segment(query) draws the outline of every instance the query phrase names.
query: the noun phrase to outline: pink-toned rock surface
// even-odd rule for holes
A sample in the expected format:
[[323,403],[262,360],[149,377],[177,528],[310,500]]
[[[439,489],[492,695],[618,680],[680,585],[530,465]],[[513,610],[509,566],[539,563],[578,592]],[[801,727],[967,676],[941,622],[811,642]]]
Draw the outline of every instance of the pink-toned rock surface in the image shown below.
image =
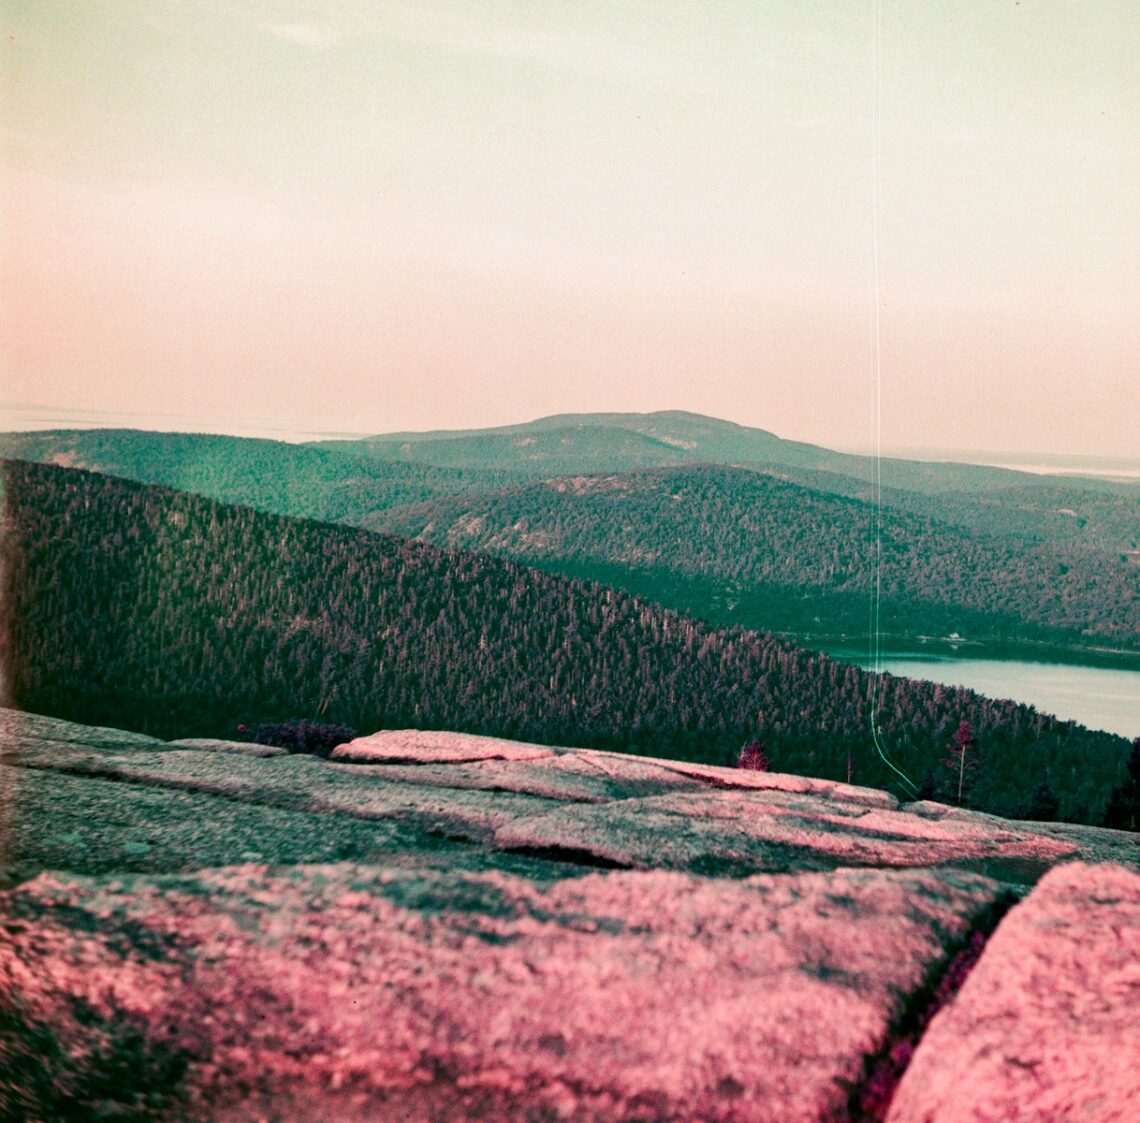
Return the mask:
[[676,793],[620,803],[564,804],[532,818],[513,820],[496,830],[495,843],[506,849],[573,849],[615,864],[639,868],[662,867],[710,872],[718,862],[744,868],[776,870],[838,866],[917,866],[964,862],[1037,862],[1043,869],[1078,852],[1073,844],[1017,829],[1009,822],[979,824],[963,817],[937,820],[812,795],[773,790],[749,791],[708,790],[696,793]]
[[[684,776],[695,777],[718,787],[782,791],[792,793],[819,795],[879,808],[896,809],[899,802],[888,792],[854,785],[791,774],[722,767],[681,761],[655,760],[656,765]],[[612,753],[590,753],[594,756],[618,757]],[[580,750],[583,755],[590,750]]]
[[981,872],[1029,883],[1057,861],[1080,856],[1078,844],[989,816],[958,812],[936,804],[918,805],[921,812],[877,805],[866,790],[818,781],[818,791],[789,790],[781,781],[804,779],[756,773],[779,786],[733,787],[734,769],[712,769],[709,783],[666,762],[575,750],[534,759],[469,761],[456,764],[370,765],[324,762],[310,756],[286,755],[267,759],[165,746],[164,752],[90,748],[73,742],[32,742],[9,759],[25,766],[218,795],[251,803],[374,820],[412,818],[427,826],[491,844],[502,850],[573,855],[587,863],[634,868],[663,868],[713,874],[828,869],[843,865],[898,867],[972,863]]
[[[487,742],[517,759],[483,759],[457,762],[365,764],[323,762],[308,756],[276,755],[270,760],[245,759],[248,754],[211,751],[234,743],[193,740],[189,746],[0,710],[0,729],[28,731],[0,738],[6,764],[222,796],[251,803],[372,819],[416,817],[425,824],[480,837],[501,826],[503,846],[543,849],[557,844],[624,865],[691,869],[695,854],[745,872],[753,852],[752,869],[830,867],[843,862],[901,865],[965,861],[1006,863],[988,871],[1029,884],[1060,858],[1140,863],[1140,850],[1135,835],[1067,824],[1017,823],[928,801],[899,807],[890,794],[829,781],[585,750],[541,750],[543,756],[527,757],[535,747],[462,735],[424,734],[430,739],[455,737],[458,743]],[[581,804],[598,804],[597,811],[581,810]],[[847,832],[847,840],[826,837]]]
[[[192,1053],[180,1118],[364,1118],[402,1120],[727,1120],[781,1123],[841,1118],[869,1054],[881,1047],[901,1007],[1002,892],[993,882],[966,873],[849,871],[721,882],[665,872],[598,874],[538,887],[504,874],[460,875],[341,866],[233,867],[180,878],[81,879],[45,874],[0,898],[4,912],[17,919],[0,949],[0,986],[26,1025],[47,1025],[76,1070],[121,1039],[124,1024],[142,1034],[133,1051],[159,1057],[163,1048]],[[0,1092],[14,1096],[12,1074]]]
[[338,761],[377,762],[402,762],[417,761],[426,763],[459,762],[486,760],[528,760],[552,756],[553,750],[544,746],[462,733],[414,730],[384,730],[339,746],[333,751],[331,759]]
[[186,738],[166,742],[166,745],[176,749],[188,749],[207,752],[237,753],[260,757],[267,757],[287,755],[287,749],[251,742],[244,742],[207,738]]
[[[1071,866],[1052,874],[1001,927],[1030,936],[985,949],[987,909],[1005,893],[1076,857],[1140,865],[1137,835],[1065,824],[1020,823],[928,802],[900,806],[888,794],[827,781],[583,750],[555,750],[450,734],[423,734],[426,749],[382,763],[331,762],[304,755],[255,756],[209,740],[176,743],[0,710],[0,886],[18,887],[0,897],[0,1121],[106,1116],[114,1102],[135,1119],[400,1121],[775,1120],[841,1123],[849,1101],[883,1106],[926,1021],[912,1019],[949,949],[967,935],[982,960],[969,1019],[918,1052],[948,1062],[903,1078],[907,1097],[928,1086],[946,1100],[898,1099],[898,1120],[1066,1119],[1069,1103],[1112,1121],[1137,1043],[1117,1022],[1122,996],[1134,1005],[1135,875]],[[969,1050],[994,1027],[1017,1052]],[[939,985],[952,994],[963,976],[955,967]],[[1133,956],[1112,960],[1111,931]]]
[[574,750],[532,760],[492,760],[439,764],[349,764],[332,761],[328,766],[356,776],[366,775],[385,780],[421,785],[515,792],[570,802],[604,802],[679,791],[700,791],[707,785],[701,779],[691,778],[654,760],[585,750]]
[[1008,913],[987,945],[983,957],[955,999],[932,1021],[901,1083],[888,1116],[889,1123],[1132,1123],[1140,1119],[1140,875],[1118,866],[1070,863],[1047,874],[1022,904]]
[[517,817],[542,813],[549,805],[547,800],[507,791],[491,793],[432,785],[392,784],[379,777],[332,768],[316,757],[287,754],[266,759],[245,754],[228,754],[171,748],[161,752],[122,752],[90,750],[76,744],[35,744],[12,758],[27,766],[45,770],[60,770],[117,781],[218,795],[233,800],[369,819],[417,817],[428,823],[481,835]]

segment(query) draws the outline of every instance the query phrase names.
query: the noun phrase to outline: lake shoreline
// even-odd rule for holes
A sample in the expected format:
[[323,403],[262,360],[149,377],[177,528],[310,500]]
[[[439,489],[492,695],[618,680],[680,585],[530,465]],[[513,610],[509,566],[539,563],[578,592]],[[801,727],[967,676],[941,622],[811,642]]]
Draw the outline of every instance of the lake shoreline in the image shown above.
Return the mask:
[[[952,688],[963,686],[986,697],[1008,699],[1036,708],[1039,712],[1130,740],[1140,734],[1140,672],[1130,668],[1081,665],[1066,662],[1017,659],[1002,659],[978,654],[974,649],[950,653],[928,647],[919,651],[884,651],[875,666],[889,676],[936,683]],[[866,649],[834,648],[828,654],[835,659],[867,670],[874,669]]]
[[[995,641],[916,636],[883,635],[880,640],[880,653],[883,658],[941,661],[986,660],[1120,670],[1140,672],[1140,651],[1112,647],[1080,646],[1028,641]],[[811,650],[818,650],[833,658],[851,661],[868,658],[869,646],[866,637],[851,635],[831,635],[780,633],[782,637]]]

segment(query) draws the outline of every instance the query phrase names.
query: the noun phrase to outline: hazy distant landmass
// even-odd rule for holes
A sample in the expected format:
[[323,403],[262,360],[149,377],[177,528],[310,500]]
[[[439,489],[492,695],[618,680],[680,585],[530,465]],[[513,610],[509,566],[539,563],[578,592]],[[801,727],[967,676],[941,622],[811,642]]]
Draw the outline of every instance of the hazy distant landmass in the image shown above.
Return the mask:
[[247,419],[237,424],[230,419],[194,418],[175,413],[127,412],[115,410],[70,409],[25,403],[0,403],[0,429],[10,432],[39,432],[78,429],[135,429],[154,433],[167,432],[210,434],[260,438],[296,443],[328,439],[349,439],[366,437],[369,433],[334,430],[324,430],[267,419]]
[[[533,422],[487,429],[422,431],[376,435],[366,430],[340,431],[315,429],[300,423],[287,423],[270,419],[248,419],[238,425],[225,418],[197,419],[171,413],[162,414],[70,409],[24,403],[0,403],[0,428],[10,433],[97,429],[135,429],[151,432],[173,432],[258,438],[295,443],[369,440],[379,442],[456,438],[469,435],[523,431],[531,427],[545,427],[571,419],[580,424],[592,424],[596,418],[628,419],[655,415],[607,414],[558,415]],[[888,459],[970,464],[1035,474],[1074,475],[1129,481],[1140,477],[1140,458],[1115,457],[914,446],[898,446],[883,449]],[[874,455],[870,449],[838,446],[836,453],[867,459]],[[669,410],[660,417],[701,417]]]
[[[884,450],[887,456],[925,460],[964,462],[1037,474],[1076,475],[1124,480],[1140,479],[1140,458],[1087,455],[1059,454],[1040,452],[1019,453],[1007,451],[950,449],[915,447],[899,447]],[[864,454],[866,450],[848,450]]]

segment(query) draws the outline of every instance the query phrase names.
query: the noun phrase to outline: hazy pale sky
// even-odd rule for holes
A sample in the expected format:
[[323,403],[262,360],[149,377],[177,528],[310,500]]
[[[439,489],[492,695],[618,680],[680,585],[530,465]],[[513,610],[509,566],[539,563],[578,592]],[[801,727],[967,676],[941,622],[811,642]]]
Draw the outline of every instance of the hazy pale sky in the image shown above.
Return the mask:
[[[504,424],[559,411],[693,409],[828,445],[867,444],[872,434],[872,1],[753,0],[487,1],[10,0],[3,5],[3,400],[60,408],[158,414],[225,430],[257,419],[310,428],[376,431]],[[1140,5],[1133,0],[881,0],[880,224],[883,440],[887,444],[1138,456],[1140,404],[1140,120]]]

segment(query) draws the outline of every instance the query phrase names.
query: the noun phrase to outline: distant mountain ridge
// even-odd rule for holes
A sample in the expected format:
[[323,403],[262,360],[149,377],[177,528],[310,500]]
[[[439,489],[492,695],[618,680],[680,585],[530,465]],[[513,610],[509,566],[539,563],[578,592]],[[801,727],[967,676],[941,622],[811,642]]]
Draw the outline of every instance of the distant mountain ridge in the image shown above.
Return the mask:
[[[130,430],[67,430],[0,434],[0,454],[8,457],[78,467],[188,490],[224,501],[244,503],[266,511],[361,525],[376,511],[445,496],[498,489],[559,475],[590,474],[719,463],[746,467],[832,494],[867,500],[877,493],[867,458],[853,457],[858,474],[846,474],[845,454],[780,440],[766,432],[681,413],[656,415],[602,415],[603,426],[586,424],[591,415],[562,415],[508,430],[459,431],[419,444],[402,440],[416,434],[299,444],[253,438]],[[887,477],[895,465],[916,465],[918,489],[885,483],[880,492],[885,506],[987,532],[1019,535],[1029,542],[1071,542],[1125,554],[1140,547],[1140,483],[1126,484],[979,468],[981,490],[954,490],[958,475],[931,489],[925,482],[929,473],[958,472],[964,466],[885,460]],[[735,433],[732,446],[701,444],[702,435],[716,428]],[[618,422],[647,417],[643,433],[623,428]],[[831,467],[807,467],[791,462],[797,459]],[[766,453],[759,460],[729,453]]]
[[366,442],[420,441],[469,438],[475,436],[515,436],[533,433],[588,428],[624,429],[660,439],[666,444],[682,439],[690,439],[697,434],[711,435],[721,431],[738,431],[765,436],[775,441],[781,439],[767,431],[683,410],[670,410],[644,413],[599,412],[593,413],[571,413],[548,415],[531,421],[484,428],[401,432],[372,435],[361,439]]
[[[544,458],[534,454],[539,435],[548,438],[539,446],[543,452],[551,447],[550,437],[557,434],[568,470],[576,468],[572,457],[580,449],[589,455],[603,434],[633,434],[658,443],[661,457],[656,466],[702,463],[744,464],[749,463],[779,464],[804,470],[825,471],[867,480],[876,478],[875,458],[833,451],[824,447],[780,438],[769,431],[684,411],[663,411],[651,413],[558,414],[519,424],[482,429],[381,434],[354,441],[316,442],[320,447],[344,449],[350,446],[381,456],[448,465],[477,463],[492,449],[504,463],[513,448],[515,462],[524,467]],[[957,490],[989,490],[1041,478],[1012,470],[946,461],[932,462],[886,457],[881,464],[884,484],[933,494]],[[579,465],[584,470],[608,471],[649,465],[644,461],[624,461],[616,454],[610,463]],[[1082,479],[1095,492],[1129,486]],[[535,437],[534,445],[519,443]]]
[[688,451],[661,439],[625,429],[594,427],[541,429],[517,434],[488,433],[467,437],[459,436],[427,441],[367,440],[359,442],[319,442],[318,447],[369,455],[379,459],[429,464],[441,467],[472,466],[513,470],[525,476],[593,470],[609,470],[687,462],[692,459]]
[[422,464],[377,461],[374,457],[309,445],[254,438],[131,430],[96,429],[0,434],[0,454],[9,458],[74,467],[186,491],[272,513],[350,523],[375,510],[468,490],[501,487],[518,479],[514,474],[473,469],[440,468]]
[[[463,549],[487,549],[556,571],[618,586],[711,621],[857,642],[866,628],[866,595],[876,492],[870,460],[778,438],[769,432],[679,411],[652,414],[569,414],[491,430],[389,436],[301,445],[249,438],[107,430],[0,434],[0,451],[14,458],[84,468],[188,491],[271,513],[395,531]],[[974,466],[884,460],[883,517],[890,539],[884,572],[890,597],[885,617],[899,644],[954,631],[992,642],[1048,644],[1061,656],[1132,658],[1096,653],[1094,648],[1138,649],[1137,567],[1140,561],[1140,486],[1056,478]],[[620,478],[628,497],[621,505],[544,484],[553,479]],[[661,505],[646,492],[647,473],[673,472],[688,500]],[[717,471],[732,495],[698,512],[690,500]],[[690,555],[699,537],[700,558]]]

